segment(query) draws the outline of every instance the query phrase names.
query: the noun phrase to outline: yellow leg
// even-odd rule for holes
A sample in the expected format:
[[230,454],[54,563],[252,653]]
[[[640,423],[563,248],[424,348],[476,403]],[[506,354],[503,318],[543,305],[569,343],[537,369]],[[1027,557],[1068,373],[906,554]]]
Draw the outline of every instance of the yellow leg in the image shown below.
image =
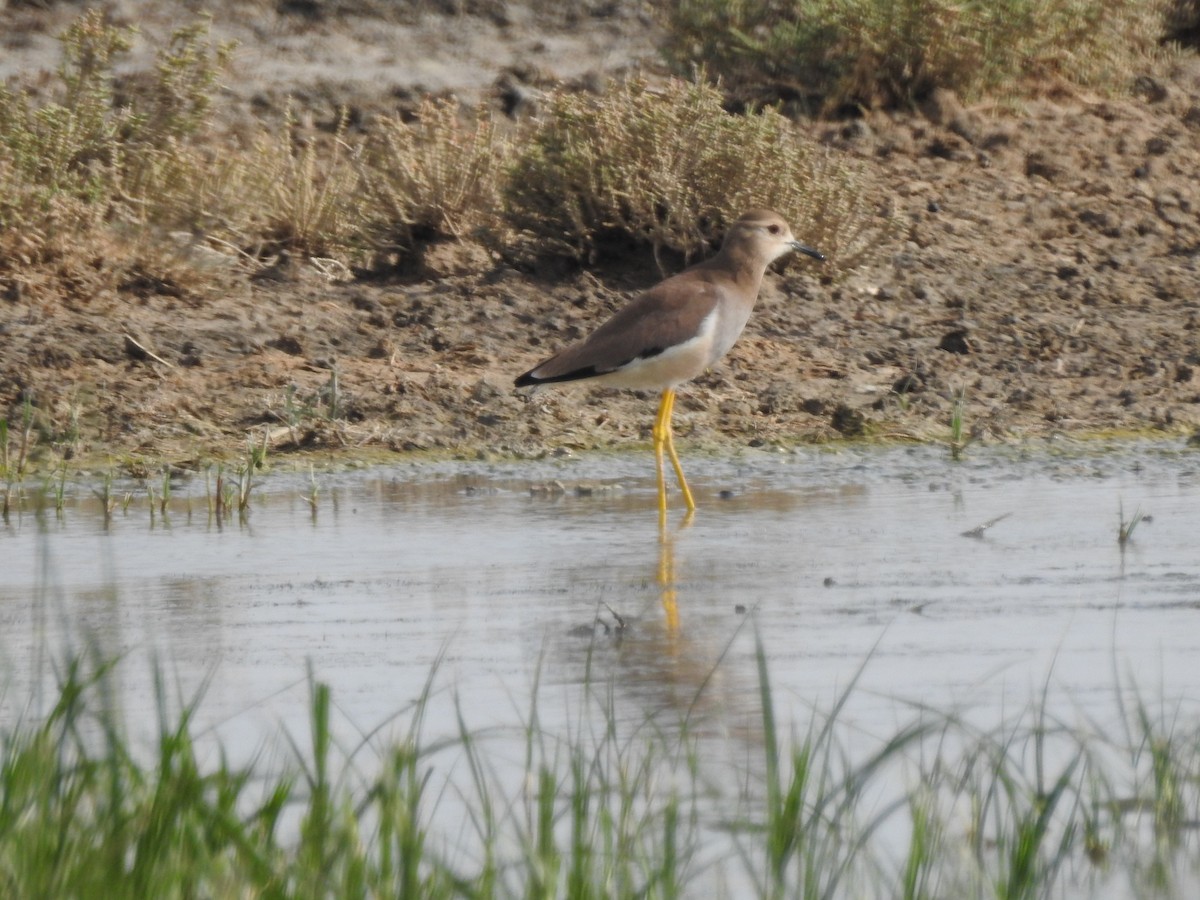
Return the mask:
[[695,512],[696,506],[695,501],[685,478],[682,467],[673,442],[673,431],[671,425],[671,419],[675,398],[675,393],[674,389],[668,389],[663,396],[663,404],[667,407],[664,418],[665,444],[689,513]]

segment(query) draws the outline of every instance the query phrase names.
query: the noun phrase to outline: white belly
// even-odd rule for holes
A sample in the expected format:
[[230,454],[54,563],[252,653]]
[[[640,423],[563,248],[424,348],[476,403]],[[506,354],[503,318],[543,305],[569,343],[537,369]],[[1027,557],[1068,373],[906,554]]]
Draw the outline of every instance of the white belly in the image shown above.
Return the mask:
[[715,310],[702,321],[698,332],[693,338],[669,348],[654,356],[635,360],[618,370],[590,379],[594,382],[616,387],[647,390],[663,390],[692,379],[704,372],[722,354],[714,352],[714,339],[717,317]]

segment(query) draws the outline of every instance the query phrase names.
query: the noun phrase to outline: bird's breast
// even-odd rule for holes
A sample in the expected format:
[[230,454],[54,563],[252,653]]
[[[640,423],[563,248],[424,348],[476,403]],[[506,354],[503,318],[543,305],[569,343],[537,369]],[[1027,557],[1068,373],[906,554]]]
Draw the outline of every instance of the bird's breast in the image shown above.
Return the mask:
[[709,367],[726,354],[736,342],[747,324],[753,304],[753,303],[743,305],[727,304],[718,306],[712,317],[714,319],[710,347],[711,357],[705,368]]

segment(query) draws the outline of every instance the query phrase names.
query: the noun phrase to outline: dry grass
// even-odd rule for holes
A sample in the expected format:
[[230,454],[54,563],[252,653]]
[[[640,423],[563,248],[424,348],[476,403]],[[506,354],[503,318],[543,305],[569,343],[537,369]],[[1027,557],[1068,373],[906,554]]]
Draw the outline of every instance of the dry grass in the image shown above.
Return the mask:
[[[241,144],[209,124],[230,48],[212,44],[204,19],[180,28],[158,55],[154,71],[114,84],[113,67],[129,47],[131,34],[89,11],[64,32],[57,90],[38,103],[19,89],[0,88],[0,276],[69,293],[75,279],[87,278],[89,290],[119,285],[133,269],[162,280],[183,235],[242,260],[268,258],[282,250],[356,263],[387,264],[432,242],[473,240],[524,258],[554,254],[593,260],[615,241],[694,255],[713,245],[731,219],[752,206],[773,206],[788,218],[799,236],[824,250],[837,269],[855,265],[876,227],[854,167],[819,145],[773,108],[738,116],[725,110],[724,92],[699,81],[618,84],[599,96],[553,93],[532,125],[507,130],[486,110],[465,111],[452,101],[425,102],[413,120],[381,118],[362,136],[312,131],[289,119],[285,129],[260,128]],[[1117,86],[1135,61],[1154,53],[1170,5],[1175,27],[1190,22],[1186,2],[1098,3],[1091,0],[1000,0],[993,4],[966,4],[956,0],[814,0],[744,4],[723,0],[677,0],[669,9],[672,57],[681,68],[701,61],[735,90],[808,96],[823,104],[908,102],[943,84],[969,94],[1054,76]],[[203,272],[196,272],[195,290],[205,291]]]
[[789,219],[796,233],[843,265],[853,260],[868,219],[854,170],[797,131],[794,125],[773,110],[737,116],[724,111],[720,92],[701,83],[673,82],[658,90],[639,82],[626,82],[597,98],[561,92],[551,97],[538,126],[520,150],[506,188],[507,219],[536,249],[562,252],[586,259],[598,255],[608,240],[644,242],[690,255],[709,245],[731,220],[750,207],[772,206]]
[[[501,124],[488,110],[464,110],[454,101],[426,101],[411,121],[385,116],[360,136],[339,128],[330,134],[303,127],[289,111],[284,128],[260,127],[241,143],[209,124],[229,48],[211,45],[204,19],[179,29],[159,55],[155,71],[123,80],[118,97],[113,69],[132,37],[93,11],[78,19],[62,37],[64,59],[52,101],[37,103],[23,91],[0,90],[0,270],[48,293],[69,293],[69,276],[53,268],[64,259],[92,258],[88,291],[117,287],[136,268],[142,280],[168,280],[160,271],[182,243],[200,243],[237,260],[269,259],[281,251],[386,266],[432,242],[469,240],[528,256],[562,254],[585,259],[610,237],[692,255],[714,241],[732,218],[751,206],[774,206],[839,265],[852,264],[868,220],[854,172],[773,111],[741,116],[725,112],[719,92],[702,84],[675,82],[655,91],[640,83],[624,83],[599,96],[553,95],[539,120],[523,129]],[[203,271],[195,272],[192,290],[206,291]],[[172,273],[170,280],[187,282],[187,273]],[[135,246],[138,260],[123,257]]]
[[[78,241],[129,245],[143,245],[181,232],[253,260],[284,251],[376,264],[412,253],[428,242],[474,240],[526,257],[556,254],[593,260],[613,241],[694,255],[710,247],[730,220],[751,206],[774,206],[840,269],[855,264],[876,226],[853,167],[823,148],[773,108],[738,116],[725,110],[723,92],[701,82],[622,83],[599,95],[551,94],[533,125],[507,133],[487,110],[464,111],[455,102],[425,102],[413,121],[383,117],[363,137],[307,131],[291,120],[283,130],[262,128],[242,146],[210,127],[210,115],[230,48],[212,45],[203,19],[179,29],[160,53],[154,71],[128,81],[116,97],[112,68],[129,46],[130,35],[91,11],[65,32],[59,89],[43,104],[18,91],[0,88],[0,271],[53,266]],[[752,83],[815,85],[826,103],[907,101],[940,84],[975,92],[1023,78],[1066,74],[1085,80],[1117,82],[1129,59],[1149,49],[1164,26],[1165,0],[1147,4],[1017,0],[968,5],[952,0],[928,0],[742,4],[713,0],[681,0],[670,7],[676,63],[709,63],[735,86]],[[113,259],[100,267],[119,274],[124,263]]]
[[287,128],[274,133],[262,132],[247,158],[240,160],[231,176],[247,181],[243,200],[247,222],[237,240],[254,251],[255,255],[287,249],[306,256],[336,256],[348,254],[359,242],[364,216],[357,198],[360,176],[353,160],[356,150],[347,144],[340,127],[328,142],[299,132],[290,114]]
[[406,252],[419,242],[467,238],[485,229],[496,229],[501,209],[501,188],[512,145],[500,132],[493,117],[483,108],[466,117],[457,101],[428,100],[420,105],[412,122],[393,116],[383,119],[368,150],[363,181],[364,201],[369,210],[369,228],[374,242],[383,253]]
[[1167,21],[1167,38],[1185,46],[1196,48],[1200,48],[1200,0],[1175,0],[1168,14]]
[[689,72],[700,66],[743,100],[754,103],[794,100],[814,111],[852,106],[893,106],[914,103],[941,86],[970,98],[989,93],[1012,94],[1058,79],[1114,91],[1126,90],[1137,69],[1158,53],[1173,0],[996,0],[986,3],[945,0],[778,0],[752,4],[731,0],[671,0],[663,8],[669,34],[665,52],[678,71]]
[[[195,177],[194,155],[189,143],[205,126],[217,78],[228,57],[229,48],[211,46],[203,20],[179,29],[159,54],[155,73],[144,88],[127,97],[115,96],[113,66],[130,44],[131,32],[108,25],[102,13],[92,10],[79,17],[62,35],[63,61],[58,71],[58,89],[50,101],[36,105],[28,94],[0,86],[0,255],[0,272],[12,272],[26,285],[69,283],[90,268],[88,289],[95,288],[96,272],[107,271],[115,282],[131,261],[110,251],[129,245],[130,228],[179,224],[179,216],[159,217],[180,199],[184,177]],[[90,263],[93,256],[104,261],[99,267]]]

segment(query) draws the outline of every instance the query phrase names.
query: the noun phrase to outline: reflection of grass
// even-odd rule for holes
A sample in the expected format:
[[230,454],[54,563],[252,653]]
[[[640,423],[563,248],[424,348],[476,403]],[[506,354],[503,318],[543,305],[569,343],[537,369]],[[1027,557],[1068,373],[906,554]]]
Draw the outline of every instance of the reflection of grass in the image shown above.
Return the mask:
[[1126,520],[1124,516],[1123,502],[1119,504],[1119,517],[1118,540],[1119,545],[1123,548],[1133,536],[1135,530],[1143,518],[1140,508],[1136,508],[1130,519]]
[[99,489],[93,489],[93,495],[101,502],[102,512],[106,525],[111,521],[113,514],[119,507],[123,512],[127,512],[134,496],[132,491],[115,491],[115,483],[113,474],[111,470],[107,470],[102,477]]
[[[920,710],[892,733],[868,741],[843,718],[853,685],[797,739],[781,732],[762,644],[757,652],[761,705],[754,762],[730,772],[705,765],[701,737],[684,722],[629,724],[615,691],[584,685],[574,721],[560,734],[539,717],[536,687],[522,733],[473,730],[461,705],[451,712],[459,724],[449,733],[430,735],[426,712],[435,700],[436,663],[417,699],[394,718],[400,735],[385,741],[375,733],[348,747],[338,740],[331,689],[311,677],[308,735],[286,735],[294,760],[281,771],[238,766],[195,745],[198,697],[173,707],[163,677],[157,678],[158,735],[149,758],[133,742],[110,697],[115,663],[74,656],[60,663],[58,695],[47,716],[0,727],[0,879],[27,896],[86,896],[90,885],[128,884],[134,896],[673,897],[716,879],[751,885],[750,897],[1046,896],[1101,880],[1114,865],[1166,879],[1174,860],[1194,857],[1200,800],[1200,743],[1177,719],[1164,726],[1143,702],[1122,713],[1124,736],[1077,732],[1050,719],[1046,701],[991,729],[972,726],[953,715]],[[1106,862],[1106,870],[1088,870],[1084,858]]]

